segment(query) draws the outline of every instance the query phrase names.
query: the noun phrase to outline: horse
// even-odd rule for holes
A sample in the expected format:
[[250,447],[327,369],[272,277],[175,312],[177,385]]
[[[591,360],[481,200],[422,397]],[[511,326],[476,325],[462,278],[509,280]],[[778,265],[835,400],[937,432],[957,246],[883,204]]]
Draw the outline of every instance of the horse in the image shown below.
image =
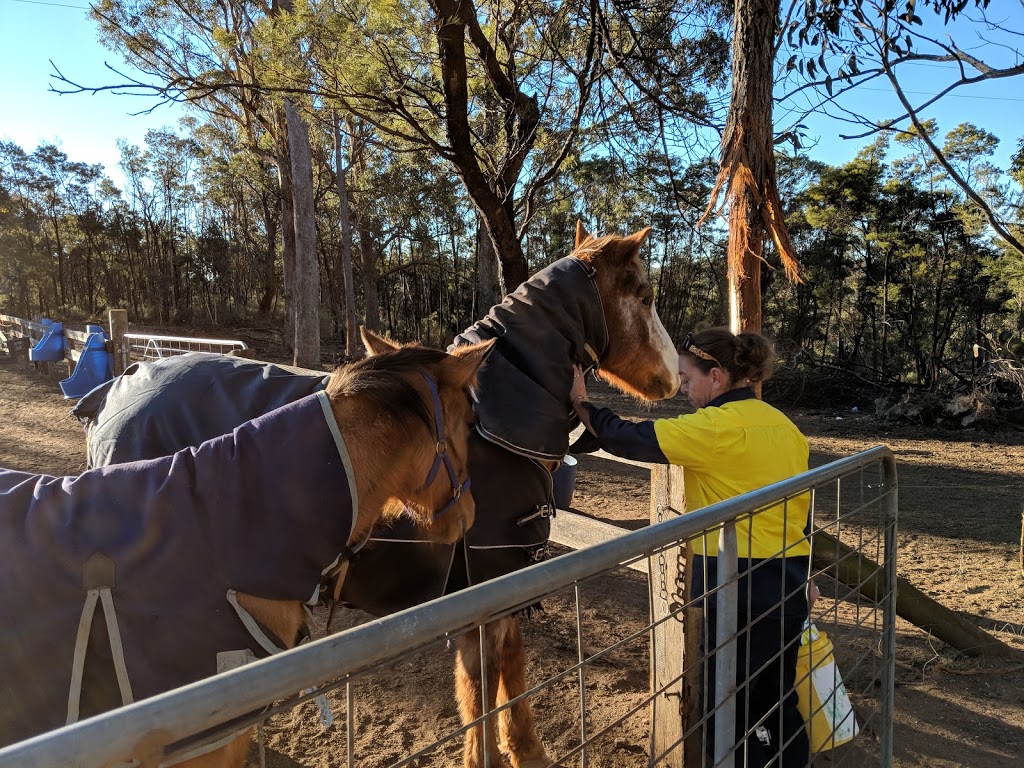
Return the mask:
[[[404,513],[437,541],[455,542],[472,526],[476,512],[468,475],[468,440],[474,417],[468,392],[493,341],[447,352],[415,346],[399,348],[370,342],[381,353],[333,371],[324,388],[239,425],[233,431],[165,457],[86,470],[78,476],[56,477],[0,469],[0,523],[2,534],[0,613],[5,628],[0,646],[0,746],[186,684],[298,643],[305,628],[304,603],[313,603],[332,579],[343,579],[351,558],[378,522]],[[242,766],[252,728],[222,743],[185,755],[184,766]],[[92,621],[100,605],[105,621]]]
[[[568,400],[575,363],[621,390],[644,400],[668,399],[679,389],[678,354],[655,309],[652,285],[639,255],[649,227],[627,236],[592,236],[578,222],[574,251],[531,277],[453,341],[450,352],[492,339],[496,345],[480,367],[472,396],[477,421],[469,439],[469,469],[478,511],[476,523],[455,546],[431,543],[406,520],[375,532],[352,565],[342,593],[343,602],[381,616],[520,568],[545,558],[554,506],[551,472],[559,467],[569,447],[569,433],[579,423]],[[227,376],[266,385],[273,399],[318,386],[317,377],[292,378],[263,366],[220,358],[204,365],[181,363],[193,385],[165,379],[158,366],[143,368],[88,398],[75,410],[89,425],[89,462],[128,461],[140,458],[147,442],[183,419],[210,432],[227,429],[234,414],[181,395],[181,390],[202,392],[204,400],[226,401],[216,390]],[[456,640],[456,693],[463,724],[476,721],[484,710],[500,709],[496,739],[494,717],[468,729],[464,746],[464,766],[474,768],[483,764],[485,744],[491,765],[501,765],[503,752],[514,768],[535,768],[549,764],[526,698],[504,706],[526,691],[525,654],[517,615],[491,622],[485,629],[488,701],[483,701],[478,632]],[[370,354],[386,351],[390,342],[377,336],[366,339]],[[236,374],[246,365],[254,366],[247,377]],[[183,415],[184,402],[199,413]]]

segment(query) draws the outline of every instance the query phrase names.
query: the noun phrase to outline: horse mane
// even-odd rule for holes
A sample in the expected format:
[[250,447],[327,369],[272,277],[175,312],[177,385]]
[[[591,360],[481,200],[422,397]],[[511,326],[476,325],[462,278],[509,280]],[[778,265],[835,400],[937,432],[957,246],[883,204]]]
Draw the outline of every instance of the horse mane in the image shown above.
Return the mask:
[[596,237],[591,237],[574,250],[569,255],[586,260],[592,259],[595,254],[603,250],[611,241],[623,239],[613,234]]
[[401,374],[418,373],[436,365],[447,357],[444,351],[416,346],[409,346],[365,358],[337,368],[332,374],[326,388],[326,392],[330,398],[354,396],[367,396],[400,423],[404,423],[409,415],[417,416],[431,431],[435,423],[432,412],[419,393]]

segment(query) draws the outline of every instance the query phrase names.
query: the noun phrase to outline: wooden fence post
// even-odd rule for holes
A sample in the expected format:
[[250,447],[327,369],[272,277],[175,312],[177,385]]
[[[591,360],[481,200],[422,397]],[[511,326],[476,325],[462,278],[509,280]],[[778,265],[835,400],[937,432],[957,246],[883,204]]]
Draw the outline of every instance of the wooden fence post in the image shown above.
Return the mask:
[[113,360],[113,374],[117,376],[123,373],[127,362],[124,336],[128,329],[127,310],[123,309],[111,309],[108,313]]
[[[681,547],[657,554],[649,560],[652,620],[657,625],[652,629],[651,646],[651,758],[664,755],[655,763],[660,766],[699,768],[702,761],[699,730],[683,744],[683,734],[699,720],[698,692],[699,624],[695,622],[689,609],[680,614],[681,606],[687,602],[688,584],[684,581],[688,548]],[[651,525],[675,517],[685,511],[685,492],[682,467],[652,465],[651,486]],[[670,613],[676,614],[666,620]]]

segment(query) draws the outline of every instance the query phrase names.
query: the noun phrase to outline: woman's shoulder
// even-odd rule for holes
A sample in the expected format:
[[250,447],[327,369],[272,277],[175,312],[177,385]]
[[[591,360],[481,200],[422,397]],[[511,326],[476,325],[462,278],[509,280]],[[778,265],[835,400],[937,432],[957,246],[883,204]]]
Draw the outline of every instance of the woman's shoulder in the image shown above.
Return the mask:
[[[727,403],[717,409],[723,416],[740,423],[744,423],[748,426],[755,426],[759,424],[765,426],[776,426],[797,429],[797,427],[787,415],[774,406],[756,398],[750,398]],[[701,410],[717,410],[711,408]]]

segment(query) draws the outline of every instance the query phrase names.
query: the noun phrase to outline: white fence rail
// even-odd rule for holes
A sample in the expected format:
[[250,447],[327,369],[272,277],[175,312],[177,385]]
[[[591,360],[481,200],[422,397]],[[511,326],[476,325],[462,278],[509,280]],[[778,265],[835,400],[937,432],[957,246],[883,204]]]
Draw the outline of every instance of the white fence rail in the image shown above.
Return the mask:
[[192,352],[210,352],[226,354],[233,351],[248,350],[245,342],[238,340],[186,337],[134,333],[124,333],[123,355],[126,361],[159,359]]

